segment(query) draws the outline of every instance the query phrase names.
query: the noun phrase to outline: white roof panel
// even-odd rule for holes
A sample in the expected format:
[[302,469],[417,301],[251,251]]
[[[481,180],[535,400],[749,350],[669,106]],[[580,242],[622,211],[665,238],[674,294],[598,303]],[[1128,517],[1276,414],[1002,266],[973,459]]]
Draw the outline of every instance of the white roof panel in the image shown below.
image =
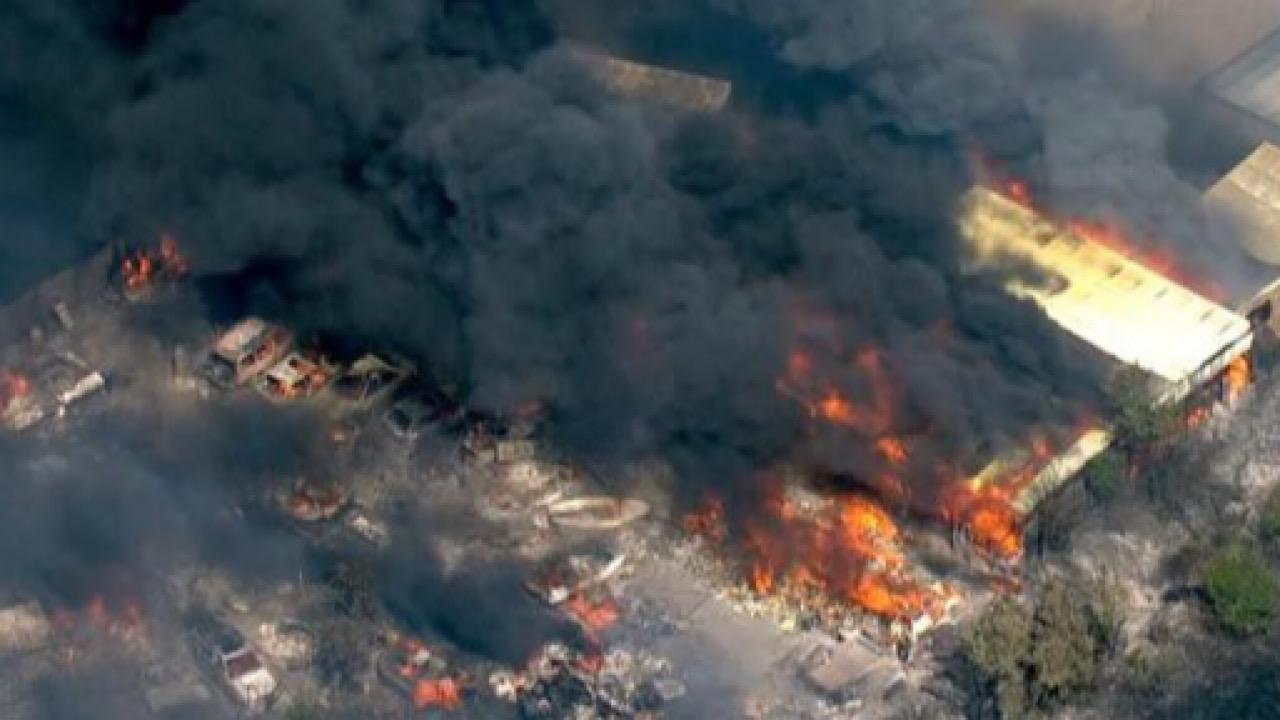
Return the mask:
[[1044,274],[1040,279],[1012,272],[1004,287],[1011,295],[1034,300],[1055,323],[1116,360],[1138,366],[1169,383],[1184,386],[1222,355],[1236,355],[1251,343],[1250,324],[1244,317],[1211,301],[1099,242],[1090,241],[1047,219],[1032,210],[985,187],[975,187],[963,198],[958,219],[971,267],[1013,267],[1009,260],[1023,261]]

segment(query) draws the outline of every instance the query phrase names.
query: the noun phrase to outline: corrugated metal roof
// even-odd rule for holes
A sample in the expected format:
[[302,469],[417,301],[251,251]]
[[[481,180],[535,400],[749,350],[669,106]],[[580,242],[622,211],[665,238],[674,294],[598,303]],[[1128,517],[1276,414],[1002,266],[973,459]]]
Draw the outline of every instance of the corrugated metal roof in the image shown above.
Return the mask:
[[1011,295],[1034,300],[1055,323],[1111,357],[1142,368],[1177,388],[1167,395],[1181,395],[1208,372],[1207,368],[1248,349],[1252,339],[1249,322],[1243,317],[1191,291],[1102,244],[1088,240],[985,187],[975,187],[963,198],[958,219],[973,269],[1006,265],[1014,259],[1027,263],[1045,275],[1040,279],[1012,273],[1004,286]]
[[1228,103],[1272,124],[1280,125],[1280,31],[1267,37],[1213,75],[1208,81],[1208,88],[1212,93]]
[[573,47],[572,52],[575,58],[584,65],[595,78],[610,91],[682,110],[697,112],[715,112],[721,110],[727,102],[732,90],[732,84],[725,80],[630,61],[581,47]]
[[1257,260],[1274,265],[1280,265],[1280,149],[1269,143],[1263,143],[1244,160],[1212,186],[1203,197],[1210,212],[1230,225],[1230,231],[1237,235],[1243,248]]

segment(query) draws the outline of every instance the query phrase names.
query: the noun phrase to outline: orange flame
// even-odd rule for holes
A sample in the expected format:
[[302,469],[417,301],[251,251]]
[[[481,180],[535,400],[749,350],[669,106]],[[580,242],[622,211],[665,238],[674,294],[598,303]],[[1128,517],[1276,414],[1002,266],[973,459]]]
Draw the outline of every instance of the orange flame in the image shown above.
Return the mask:
[[139,250],[124,259],[121,266],[121,276],[125,290],[131,293],[140,292],[151,286],[158,276],[173,280],[181,277],[186,274],[189,268],[187,261],[179,252],[176,241],[171,234],[163,233],[160,238],[158,250]]
[[1102,222],[1083,219],[1069,219],[1064,223],[1071,231],[1085,239],[1104,246],[1143,265],[1149,269],[1209,299],[1220,302],[1226,299],[1226,293],[1219,285],[1196,277],[1185,269],[1175,257],[1164,250],[1140,247],[1129,236],[1125,229],[1115,222]]
[[584,594],[580,592],[569,597],[565,602],[565,608],[568,613],[575,618],[591,633],[600,633],[613,626],[618,620],[620,616],[620,611],[612,599],[606,598],[598,602],[593,602]]
[[433,707],[451,711],[459,708],[462,702],[460,685],[454,678],[445,678],[440,680],[419,680],[414,686],[412,696],[413,705],[417,709],[424,709]]
[[1241,397],[1252,380],[1252,373],[1248,359],[1242,355],[1233,359],[1227,366],[1224,372],[1224,393],[1229,403],[1234,402]]

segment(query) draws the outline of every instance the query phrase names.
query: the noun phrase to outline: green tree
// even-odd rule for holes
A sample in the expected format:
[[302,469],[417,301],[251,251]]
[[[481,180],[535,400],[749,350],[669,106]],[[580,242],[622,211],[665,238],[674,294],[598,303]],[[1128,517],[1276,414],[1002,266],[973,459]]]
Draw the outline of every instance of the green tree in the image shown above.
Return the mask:
[[1256,547],[1237,540],[1211,558],[1205,565],[1202,578],[1215,615],[1224,628],[1234,634],[1244,636],[1258,633],[1267,629],[1274,615],[1277,592],[1277,584],[1273,573]]
[[1027,658],[1032,645],[1033,617],[1030,608],[1010,598],[996,599],[970,630],[964,641],[964,652],[967,658],[978,671],[983,686],[978,691],[992,699],[1001,717],[1016,718],[1024,716],[1030,710],[1031,700],[1027,691]]
[[1130,461],[1143,461],[1151,457],[1161,455],[1183,431],[1182,409],[1175,404],[1154,402],[1147,374],[1136,366],[1128,366],[1116,374],[1108,389],[1108,407],[1113,424],[1113,446],[1127,456]]
[[961,648],[965,665],[978,680],[968,682],[971,696],[977,693],[972,714],[982,716],[992,710],[1002,719],[1023,718],[1048,710],[1095,687],[1103,660],[1114,645],[1117,621],[1113,598],[1102,597],[1104,585],[1080,579],[1054,578],[1040,587],[1034,607],[1010,598],[996,599],[965,635]]
[[1124,454],[1117,449],[1112,448],[1103,452],[1087,465],[1085,475],[1085,483],[1090,495],[1095,501],[1105,504],[1115,499],[1124,491],[1127,481],[1129,463]]

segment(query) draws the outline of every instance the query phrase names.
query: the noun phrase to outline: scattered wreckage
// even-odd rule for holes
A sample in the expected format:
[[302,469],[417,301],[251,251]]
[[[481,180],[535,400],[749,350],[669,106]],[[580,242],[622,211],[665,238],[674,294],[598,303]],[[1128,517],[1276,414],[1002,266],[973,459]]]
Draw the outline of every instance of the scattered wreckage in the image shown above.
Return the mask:
[[73,408],[80,407],[85,401],[105,394],[108,388],[107,375],[93,368],[72,353],[65,353],[46,363],[37,373],[38,381],[34,382],[25,374],[12,369],[0,371],[0,424],[11,431],[20,432],[33,427],[50,417],[65,417]]
[[605,652],[577,650],[561,643],[548,643],[524,667],[514,671],[505,670],[492,673],[489,678],[490,691],[498,698],[517,706],[521,717],[527,720],[559,720],[571,718],[620,720],[657,717],[662,707],[685,694],[685,684],[674,676],[669,662],[652,654],[615,648]]
[[218,338],[202,366],[203,373],[207,380],[216,387],[226,390],[249,383],[278,362],[291,349],[292,335],[288,330],[257,317],[249,317],[239,322]]
[[414,637],[393,632],[385,642],[385,646],[378,656],[375,664],[378,677],[387,685],[409,700],[415,709],[439,708],[447,710],[456,710],[462,705],[464,692],[472,683],[471,675],[464,673],[454,673],[450,664],[444,656]]
[[255,715],[265,713],[276,697],[279,681],[259,652],[235,627],[206,611],[192,611],[188,619],[187,638],[197,663],[238,705],[244,712]]

